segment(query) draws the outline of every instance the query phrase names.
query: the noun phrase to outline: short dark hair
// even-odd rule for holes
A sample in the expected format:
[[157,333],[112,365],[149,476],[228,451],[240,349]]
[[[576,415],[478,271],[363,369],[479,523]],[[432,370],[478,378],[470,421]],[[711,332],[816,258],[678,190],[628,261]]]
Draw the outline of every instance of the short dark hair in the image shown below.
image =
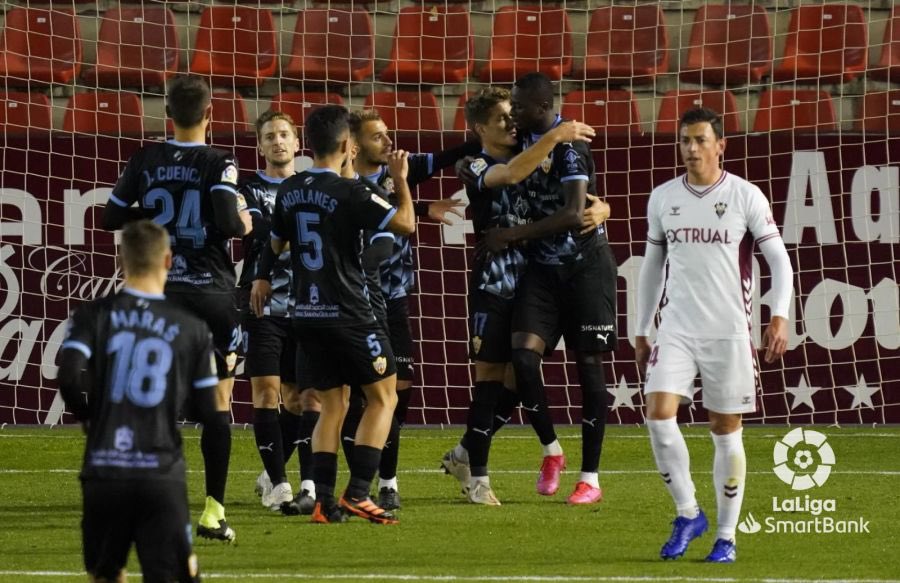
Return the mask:
[[697,107],[685,111],[680,118],[678,127],[680,132],[681,127],[698,123],[709,122],[717,138],[721,140],[724,136],[723,126],[721,117],[718,113],[711,109],[703,107]]
[[356,111],[349,114],[348,120],[350,131],[358,138],[364,124],[371,121],[382,121],[382,118],[376,109],[365,109],[367,110]]
[[163,227],[147,219],[143,219],[127,223],[122,232],[120,248],[120,254],[123,270],[126,275],[139,276],[150,273],[163,266],[163,258],[170,247],[169,234]]
[[305,133],[307,144],[314,155],[318,157],[326,156],[334,153],[339,149],[340,139],[349,129],[349,111],[343,105],[328,104],[314,109],[307,118],[305,126]]
[[465,104],[465,118],[468,124],[473,127],[477,123],[485,124],[489,121],[491,112],[496,105],[502,102],[510,100],[510,93],[507,89],[495,87],[488,87],[482,89],[468,98]]
[[278,120],[286,121],[290,126],[295,136],[298,136],[296,125],[292,118],[289,114],[276,110],[268,110],[258,117],[255,123],[255,127],[257,138],[260,139],[263,126],[267,123]]
[[176,126],[183,128],[189,128],[198,125],[202,120],[205,109],[209,106],[211,98],[209,86],[203,78],[193,75],[178,75],[171,80],[168,86],[166,101],[166,112]]
[[546,74],[539,72],[532,72],[522,76],[514,83],[514,87],[527,92],[534,96],[544,101],[553,102],[554,93],[552,80]]

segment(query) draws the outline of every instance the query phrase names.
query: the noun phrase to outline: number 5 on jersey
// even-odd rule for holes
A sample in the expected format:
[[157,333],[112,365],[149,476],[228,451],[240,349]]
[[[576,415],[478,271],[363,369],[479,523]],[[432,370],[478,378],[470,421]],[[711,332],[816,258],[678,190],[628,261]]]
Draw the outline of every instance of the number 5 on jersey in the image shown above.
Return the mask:
[[317,213],[299,212],[296,215],[297,235],[298,239],[304,246],[306,250],[302,251],[301,258],[304,267],[310,271],[315,271],[323,268],[323,252],[322,254],[323,243],[321,235],[311,228],[318,225],[320,221]]

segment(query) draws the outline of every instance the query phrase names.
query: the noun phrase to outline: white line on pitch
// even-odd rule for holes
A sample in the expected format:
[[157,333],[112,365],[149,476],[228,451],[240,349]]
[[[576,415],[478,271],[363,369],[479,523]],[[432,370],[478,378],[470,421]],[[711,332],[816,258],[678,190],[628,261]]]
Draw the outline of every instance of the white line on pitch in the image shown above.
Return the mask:
[[[55,468],[57,469],[0,469],[0,475],[7,474],[27,474],[48,473],[67,474],[78,473],[80,469]],[[900,470],[846,470],[842,471],[832,471],[833,474],[888,476],[900,476]],[[648,469],[644,470],[608,470],[600,469],[600,475],[627,475],[658,474],[657,470]],[[419,468],[401,469],[397,471],[402,474],[444,474],[444,469]],[[522,474],[529,475],[538,471],[533,469],[524,470],[514,469],[492,469],[491,474],[511,475]],[[229,474],[246,474],[257,475],[260,470],[230,470]],[[747,473],[757,475],[770,474],[771,470],[759,470],[755,471],[747,471]],[[711,470],[692,470],[692,474],[712,474]],[[188,469],[187,474],[202,474],[204,470],[194,469]],[[563,474],[576,474],[580,472],[573,470],[562,471]]]
[[[481,581],[500,582],[504,581],[517,582],[623,582],[696,581],[711,583],[734,583],[745,582],[768,583],[898,583],[893,579],[815,579],[769,578],[693,577],[617,576],[551,576],[529,575],[521,576],[511,575],[507,576],[497,575],[487,576],[390,574],[343,574],[281,573],[228,573],[204,572],[203,577],[207,579],[269,579],[308,580],[381,580],[424,581],[455,581],[476,582]],[[35,577],[60,577],[83,578],[85,573],[70,571],[43,571],[8,570],[0,572],[0,576]],[[139,573],[130,575],[140,577]]]

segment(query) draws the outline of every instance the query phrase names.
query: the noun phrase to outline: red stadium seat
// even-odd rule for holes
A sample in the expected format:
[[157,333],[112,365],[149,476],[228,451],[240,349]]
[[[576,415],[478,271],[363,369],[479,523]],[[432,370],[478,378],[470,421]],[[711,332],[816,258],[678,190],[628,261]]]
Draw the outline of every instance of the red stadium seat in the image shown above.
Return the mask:
[[502,6],[495,14],[489,57],[479,76],[483,82],[508,83],[529,72],[541,71],[555,81],[571,73],[573,61],[571,29],[567,12],[559,6],[545,7],[537,5]]
[[466,131],[468,128],[467,122],[465,118],[465,105],[470,96],[473,95],[473,92],[466,92],[460,96],[454,117],[453,131]]
[[758,82],[770,71],[772,56],[772,40],[767,12],[762,6],[731,3],[723,5],[703,5],[696,12],[692,28],[686,66],[682,67],[680,78],[686,82],[714,84],[745,84],[749,82]]
[[79,75],[82,64],[82,46],[78,21],[72,10],[27,8],[14,8],[5,14],[5,25],[0,41],[0,78],[6,78],[6,85],[17,86],[56,83],[70,83]]
[[227,87],[257,86],[275,74],[278,64],[277,59],[276,38],[271,10],[234,6],[209,6],[202,13],[196,39],[196,46],[190,66],[191,73],[212,77],[212,84]]
[[883,133],[895,133],[900,132],[900,90],[867,93],[860,102],[859,113],[855,122],[855,129]]
[[104,87],[130,87],[163,86],[168,78],[177,72],[179,57],[178,37],[174,15],[168,8],[147,6],[128,8],[111,8],[102,15],[97,45],[97,66],[87,70],[83,77],[89,83]]
[[290,59],[281,76],[286,79],[321,83],[327,81],[340,82],[361,81],[372,76],[374,69],[374,37],[372,19],[366,10],[314,10],[300,11],[294,33]]
[[802,5],[792,11],[783,61],[774,72],[775,81],[802,80],[812,83],[835,83],[851,81],[865,71],[867,63],[868,37],[866,20],[861,6],[846,4]]
[[117,136],[128,135],[140,135],[143,131],[143,112],[141,100],[136,93],[120,91],[103,92],[76,93],[69,99],[63,123],[63,130],[69,132]]
[[561,110],[562,117],[580,121],[593,126],[599,133],[614,134],[641,134],[640,116],[637,103],[631,92],[622,90],[612,90],[610,91],[577,91],[568,93],[564,98]]
[[52,128],[52,117],[50,101],[47,95],[39,93],[9,92],[0,94],[0,132],[6,135],[20,135],[37,132],[49,132]]
[[284,92],[275,96],[270,106],[270,109],[283,112],[291,116],[293,120],[298,127],[305,125],[305,120],[311,110],[319,105],[326,104],[344,104],[344,100],[339,94],[333,93],[301,92]]
[[763,132],[781,130],[816,131],[836,131],[838,127],[835,111],[831,98],[827,92],[812,90],[772,90],[761,93],[753,128],[753,132]]
[[[231,92],[216,92],[211,95],[212,112],[209,127],[210,134],[221,135],[234,135],[250,133],[254,130],[248,116],[245,102],[240,94]],[[167,134],[173,133],[172,119],[166,119]]]
[[678,122],[684,112],[695,107],[704,107],[714,110],[722,116],[723,128],[726,133],[737,133],[741,131],[740,119],[735,97],[731,91],[684,91],[672,90],[664,94],[657,119],[656,132],[661,133],[679,133]]
[[394,83],[437,84],[465,82],[474,67],[474,47],[468,10],[461,6],[412,6],[401,9],[397,21],[390,63],[380,76],[383,81]]
[[589,80],[607,79],[637,84],[650,83],[656,75],[667,71],[669,63],[668,37],[662,7],[650,5],[632,6],[610,6],[598,8],[592,15],[588,28],[584,72],[584,77]]
[[434,94],[427,92],[373,92],[366,97],[364,107],[375,109],[383,119],[389,130],[408,131],[442,131],[441,110],[438,106]]
[[896,83],[900,82],[900,6],[895,6],[892,11],[890,20],[885,30],[881,55],[877,67],[872,69],[868,72],[868,76],[874,79]]

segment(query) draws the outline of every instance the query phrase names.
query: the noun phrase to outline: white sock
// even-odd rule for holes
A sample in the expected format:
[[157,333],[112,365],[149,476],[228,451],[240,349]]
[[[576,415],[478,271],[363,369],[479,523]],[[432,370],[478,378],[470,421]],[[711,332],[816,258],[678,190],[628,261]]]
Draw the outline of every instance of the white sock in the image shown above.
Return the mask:
[[474,490],[474,489],[479,482],[489,487],[490,485],[490,481],[489,476],[472,476],[469,481],[468,487],[469,485],[470,490]]
[[695,496],[695,488],[690,475],[690,458],[686,443],[679,428],[675,417],[663,420],[647,420],[653,453],[658,468],[675,503],[678,515],[693,519],[698,515],[699,511]]
[[554,441],[546,445],[542,445],[543,456],[559,456],[564,454],[563,450],[558,440],[554,440]]
[[394,478],[388,479],[379,478],[379,483],[378,487],[380,491],[381,488],[388,488],[393,490],[398,491],[398,485],[396,475]]
[[719,435],[711,434],[715,447],[713,471],[714,484],[717,500],[717,539],[734,540],[738,521],[739,521],[746,480],[746,459],[742,439],[742,427],[736,431],[725,435]]
[[303,480],[300,484],[300,488],[301,492],[305,489],[314,500],[316,497],[315,482],[312,480]]
[[579,481],[584,482],[595,488],[599,488],[599,478],[597,472],[581,472],[580,475]]
[[462,446],[461,444],[457,444],[453,450],[453,454],[456,459],[462,463],[469,464],[469,458],[467,449]]

